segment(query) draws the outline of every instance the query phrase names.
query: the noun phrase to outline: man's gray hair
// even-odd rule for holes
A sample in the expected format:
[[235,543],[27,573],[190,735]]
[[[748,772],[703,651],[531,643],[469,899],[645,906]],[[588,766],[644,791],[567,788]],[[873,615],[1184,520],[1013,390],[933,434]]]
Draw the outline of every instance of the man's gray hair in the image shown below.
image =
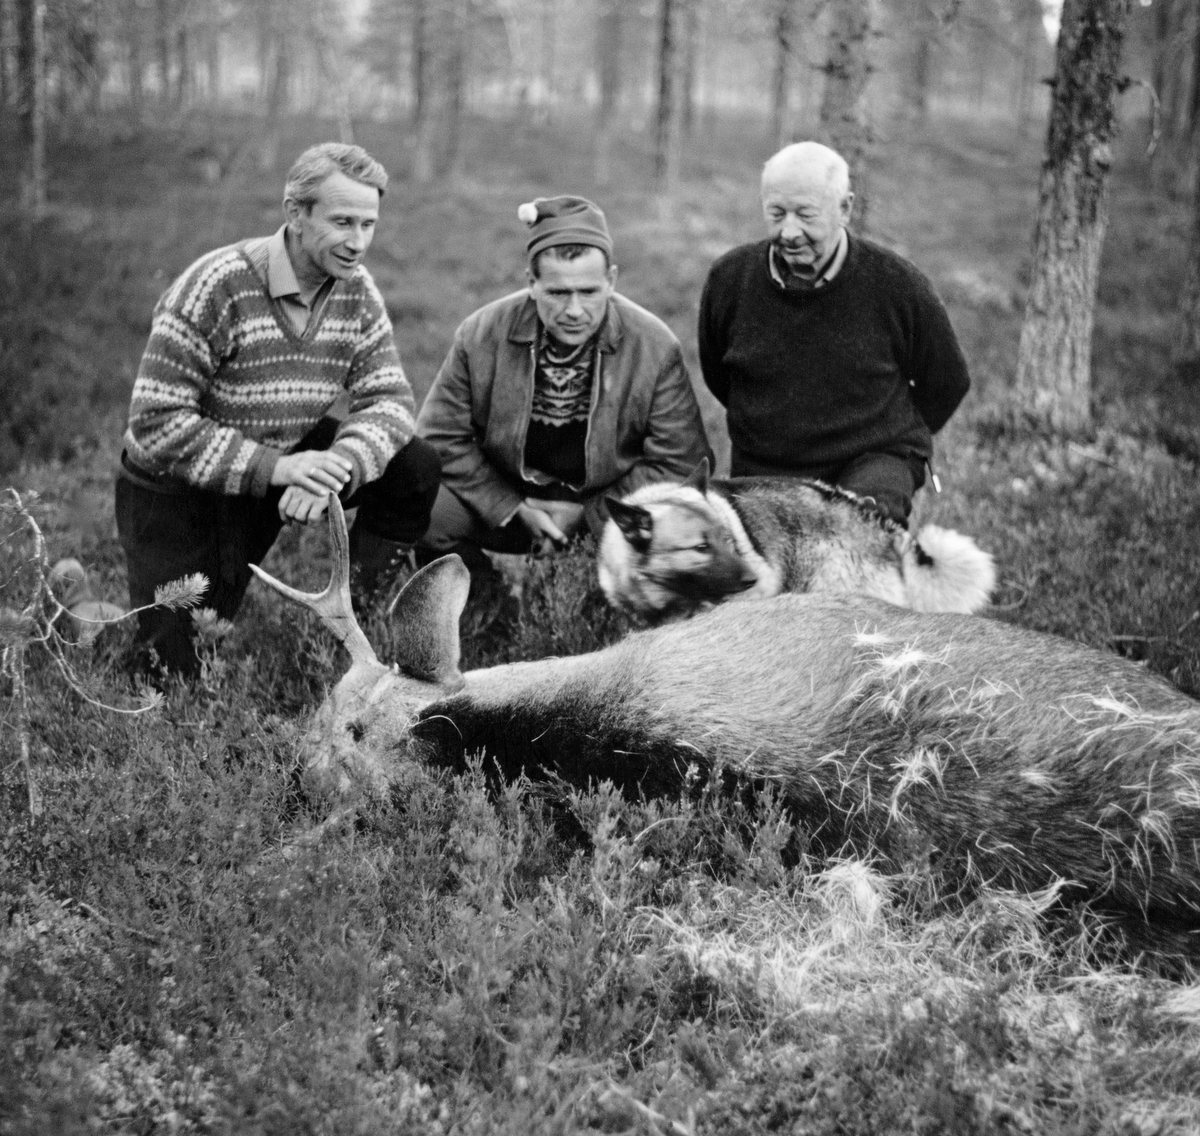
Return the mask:
[[299,156],[289,171],[285,185],[284,195],[309,210],[317,199],[319,186],[332,174],[340,172],[350,178],[376,190],[383,196],[389,177],[383,166],[360,146],[333,142],[327,142],[310,147]]
[[827,185],[841,202],[850,191],[850,173],[847,161],[836,151],[816,141],[801,141],[786,146],[768,159],[763,168],[762,179],[764,184],[777,176],[786,176],[800,170],[813,174],[822,172]]

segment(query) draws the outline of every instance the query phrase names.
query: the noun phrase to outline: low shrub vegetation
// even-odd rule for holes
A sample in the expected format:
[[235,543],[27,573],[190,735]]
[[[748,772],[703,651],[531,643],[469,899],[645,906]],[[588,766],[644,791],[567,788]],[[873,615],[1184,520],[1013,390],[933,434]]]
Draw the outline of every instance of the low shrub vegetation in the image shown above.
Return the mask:
[[[81,688],[124,706],[136,693],[123,668],[128,628],[67,649],[75,684],[45,651],[23,651],[20,692],[9,674],[0,697],[0,1134],[597,1132],[862,1134],[1188,1133],[1200,1126],[1200,1006],[1190,962],[1165,964],[1118,946],[1091,913],[1059,906],[1055,894],[1016,895],[984,887],[955,899],[920,862],[886,874],[868,859],[812,857],[802,824],[770,797],[700,789],[679,802],[627,802],[602,784],[585,793],[522,783],[490,790],[485,754],[467,775],[416,774],[394,798],[335,815],[303,793],[295,763],[297,732],[345,664],[317,621],[256,584],[235,627],[207,626],[202,680],[168,686],[153,713],[119,716],[81,697]],[[1194,695],[1200,692],[1199,400],[1165,373],[1165,345],[1145,341],[1135,313],[1163,301],[1151,254],[1123,262],[1146,286],[1101,298],[1097,430],[1078,439],[1038,435],[1003,400],[1018,328],[1019,251],[996,246],[988,215],[1029,230],[1036,157],[998,177],[994,162],[978,169],[947,146],[891,149],[881,162],[877,224],[943,285],[977,377],[977,390],[938,443],[942,495],[924,494],[918,518],[962,529],[996,555],[1002,583],[990,614],[1138,658]],[[21,302],[55,327],[72,314],[71,335],[50,349],[18,312],[4,315],[3,367],[27,380],[9,399],[0,463],[43,529],[51,554],[80,556],[101,596],[123,600],[123,564],[111,525],[110,478],[124,406],[155,291],[202,248],[272,226],[280,176],[211,187],[190,184],[165,149],[128,141],[115,163],[84,147],[58,187],[60,215],[88,183],[94,225],[72,230],[53,218],[37,241],[38,272],[0,256],[27,287]],[[458,317],[521,279],[515,205],[538,191],[509,154],[436,202],[399,181],[384,203],[385,228],[372,255],[417,391],[426,389]],[[753,163],[732,141],[695,161],[674,213],[657,211],[633,180],[606,194],[587,185],[582,157],[556,136],[565,177],[602,200],[615,224],[627,291],[668,316],[691,353],[698,285],[713,254],[756,233]],[[559,558],[506,564],[514,591],[473,601],[463,621],[465,666],[593,650],[629,630],[602,602],[586,544]],[[301,586],[320,586],[328,566],[320,530],[286,532],[266,567]],[[0,608],[22,609],[33,587],[26,543],[6,518]],[[1170,263],[1172,212],[1156,228],[1135,210],[1113,225],[1109,254],[1149,238]],[[194,205],[224,194],[225,211],[167,240],[165,184]],[[402,632],[376,610],[363,625],[384,659]],[[44,808],[33,816],[15,726],[26,722],[31,766]],[[82,307],[54,297],[82,276],[96,287]],[[962,227],[948,236],[933,215],[949,198]],[[0,644],[10,661],[27,632],[10,620]],[[138,210],[156,239],[140,245],[126,219]],[[82,411],[51,421],[59,386]],[[1145,188],[1128,174],[1116,199],[1134,201]],[[389,159],[384,136],[362,140]]]

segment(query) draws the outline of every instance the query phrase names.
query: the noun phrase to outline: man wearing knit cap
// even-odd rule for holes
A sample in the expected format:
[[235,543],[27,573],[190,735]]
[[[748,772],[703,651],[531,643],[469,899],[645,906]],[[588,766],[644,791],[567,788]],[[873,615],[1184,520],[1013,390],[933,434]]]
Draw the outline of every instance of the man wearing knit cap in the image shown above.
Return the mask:
[[[359,147],[328,142],[305,150],[289,172],[282,203],[286,222],[274,235],[244,241],[208,253],[183,272],[159,300],[134,387],[116,490],[116,520],[127,560],[131,604],[152,604],[156,587],[191,573],[203,573],[210,584],[200,603],[232,619],[251,579],[249,565],[263,559],[284,523],[312,523],[323,515],[333,492],[358,513],[350,538],[356,600],[384,590],[396,560],[424,533],[439,481],[439,460],[430,446],[415,437],[414,398],[399,361],[385,304],[362,261],[371,242],[388,176],[381,165]],[[148,666],[152,649],[159,663],[181,674],[199,671],[191,612],[153,609],[139,614],[140,665]]]
[[907,260],[847,230],[853,199],[846,162],[833,150],[812,141],[788,145],[765,164],[761,189],[768,239],[734,248],[713,265],[702,295],[699,326],[700,359],[705,382],[727,410],[734,476],[777,475],[817,478],[871,498],[881,515],[905,524],[932,453],[932,437],[947,421],[970,387],[967,367],[947,314],[927,278]]
[[678,340],[662,321],[614,290],[617,276],[606,218],[597,206],[582,197],[560,196],[522,204],[517,215],[528,227],[526,288],[489,304],[463,321],[418,417],[417,432],[434,446],[442,460],[443,481],[420,552],[424,557],[457,550],[474,570],[487,568],[479,549],[515,553],[563,546],[574,534],[603,526],[605,494],[622,495],[654,480],[684,478],[710,451]]

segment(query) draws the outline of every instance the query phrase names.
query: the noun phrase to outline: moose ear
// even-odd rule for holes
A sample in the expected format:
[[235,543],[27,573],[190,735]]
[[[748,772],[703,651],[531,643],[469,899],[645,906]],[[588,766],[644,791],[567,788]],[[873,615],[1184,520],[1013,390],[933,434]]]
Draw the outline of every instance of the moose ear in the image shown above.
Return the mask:
[[647,510],[637,505],[631,505],[611,497],[606,497],[605,501],[610,515],[630,545],[641,554],[645,554],[649,549],[653,535],[653,517]]
[[705,456],[689,475],[683,484],[684,486],[695,488],[703,494],[707,493],[709,487],[710,471],[709,457]]
[[388,616],[396,622],[400,631],[396,662],[400,668],[415,677],[443,685],[461,682],[459,622],[469,591],[470,575],[460,557],[452,554],[436,560],[413,575],[388,608]]

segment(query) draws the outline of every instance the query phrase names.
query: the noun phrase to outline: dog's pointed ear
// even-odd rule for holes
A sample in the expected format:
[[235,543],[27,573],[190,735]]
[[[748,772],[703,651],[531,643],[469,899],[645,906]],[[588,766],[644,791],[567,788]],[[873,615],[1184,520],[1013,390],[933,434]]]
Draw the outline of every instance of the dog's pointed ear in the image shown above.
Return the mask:
[[697,489],[700,493],[704,494],[708,493],[710,474],[709,458],[705,456],[689,475],[683,485]]
[[444,685],[459,685],[462,681],[459,669],[460,653],[459,620],[468,596],[470,576],[461,558],[454,554],[436,560],[413,575],[388,608],[388,616],[398,623],[399,631],[395,662],[400,668],[414,677]]
[[649,550],[653,535],[653,517],[647,510],[637,505],[632,505],[611,497],[606,497],[605,502],[612,520],[616,523],[628,543],[638,552],[644,554]]

